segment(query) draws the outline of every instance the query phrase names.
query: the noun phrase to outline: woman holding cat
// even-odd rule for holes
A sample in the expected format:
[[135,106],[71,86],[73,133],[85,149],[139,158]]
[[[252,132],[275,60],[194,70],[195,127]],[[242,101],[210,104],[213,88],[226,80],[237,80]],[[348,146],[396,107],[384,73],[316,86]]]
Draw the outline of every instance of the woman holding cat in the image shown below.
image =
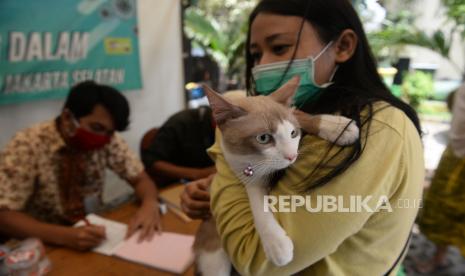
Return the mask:
[[[415,111],[392,95],[380,78],[359,18],[348,0],[262,0],[250,15],[246,54],[246,76],[248,90],[251,95],[268,94],[296,75],[300,75],[300,84],[293,100],[298,110],[295,115],[303,125],[309,114],[339,114],[353,119],[360,128],[360,138],[354,145],[341,147],[315,136],[307,135],[302,138],[299,156],[294,164],[286,170],[270,192],[271,196],[309,196],[315,203],[318,197],[337,198],[337,207],[346,207],[355,198],[362,200],[367,208],[347,211],[310,212],[302,206],[293,212],[277,212],[273,215],[293,242],[292,262],[283,266],[276,266],[268,260],[253,222],[253,217],[245,188],[226,163],[219,141],[209,150],[218,171],[211,184],[211,207],[224,248],[237,270],[244,275],[288,275],[297,273],[307,275],[394,275],[397,267],[404,255],[421,196],[423,176],[423,163],[419,121]],[[208,216],[208,209],[199,203],[208,199],[207,186],[208,180],[190,184],[183,196],[184,210],[194,216]],[[388,198],[389,209],[376,212],[380,198]]]

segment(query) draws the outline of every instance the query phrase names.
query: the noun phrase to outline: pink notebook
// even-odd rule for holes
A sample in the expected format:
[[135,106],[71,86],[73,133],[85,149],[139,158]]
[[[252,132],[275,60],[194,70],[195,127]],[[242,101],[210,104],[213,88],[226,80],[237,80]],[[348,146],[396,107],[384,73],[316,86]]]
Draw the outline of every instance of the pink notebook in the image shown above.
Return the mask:
[[152,241],[139,243],[137,241],[138,236],[137,233],[117,247],[113,255],[124,259],[174,273],[179,274],[183,273],[192,263],[194,259],[192,248],[195,236],[179,234],[170,232],[164,232],[160,235],[155,235]]

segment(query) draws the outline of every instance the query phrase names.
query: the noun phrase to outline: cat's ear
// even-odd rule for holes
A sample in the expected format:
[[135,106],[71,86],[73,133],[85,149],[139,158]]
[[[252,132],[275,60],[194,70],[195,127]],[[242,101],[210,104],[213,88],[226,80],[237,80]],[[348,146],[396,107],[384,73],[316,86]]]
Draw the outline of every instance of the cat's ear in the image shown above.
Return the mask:
[[246,115],[248,113],[244,109],[231,103],[222,96],[213,90],[209,87],[203,84],[203,88],[205,92],[213,112],[213,116],[218,126],[220,126],[225,123],[229,120],[241,117]]
[[282,104],[286,106],[291,106],[293,103],[293,99],[299,85],[300,81],[300,76],[295,76],[277,90],[270,95],[271,98],[277,102]]

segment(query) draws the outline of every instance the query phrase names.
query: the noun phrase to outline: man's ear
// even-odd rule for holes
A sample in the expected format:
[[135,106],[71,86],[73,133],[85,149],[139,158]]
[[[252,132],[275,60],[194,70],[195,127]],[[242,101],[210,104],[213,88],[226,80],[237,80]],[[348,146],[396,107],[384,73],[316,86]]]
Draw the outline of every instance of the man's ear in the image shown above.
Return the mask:
[[271,98],[277,102],[282,104],[286,106],[291,106],[293,103],[293,99],[296,92],[298,88],[300,81],[300,76],[295,76],[277,90],[271,94],[270,95]]
[[355,51],[357,46],[358,40],[357,34],[352,30],[351,29],[347,29],[345,30],[344,30],[336,41],[335,46],[335,62],[338,63],[343,63],[350,59],[353,55]]
[[76,126],[73,121],[74,119],[73,115],[69,109],[65,108],[60,115],[60,121],[63,132],[67,135],[70,136],[74,135],[74,134],[76,130]]
[[241,117],[246,115],[248,113],[244,109],[231,103],[222,96],[213,90],[209,87],[203,84],[203,88],[205,92],[213,112],[212,113],[217,125],[221,127],[225,123],[229,120]]

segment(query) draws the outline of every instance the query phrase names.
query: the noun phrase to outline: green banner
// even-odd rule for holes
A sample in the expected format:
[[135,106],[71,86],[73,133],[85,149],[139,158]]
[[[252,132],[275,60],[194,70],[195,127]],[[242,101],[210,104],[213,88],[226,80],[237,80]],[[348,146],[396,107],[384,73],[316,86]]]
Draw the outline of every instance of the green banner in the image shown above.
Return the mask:
[[142,85],[140,75],[136,0],[0,0],[0,105],[41,99],[64,98],[72,85],[85,80],[93,80],[99,83],[113,86],[120,90],[129,90],[140,89]]

